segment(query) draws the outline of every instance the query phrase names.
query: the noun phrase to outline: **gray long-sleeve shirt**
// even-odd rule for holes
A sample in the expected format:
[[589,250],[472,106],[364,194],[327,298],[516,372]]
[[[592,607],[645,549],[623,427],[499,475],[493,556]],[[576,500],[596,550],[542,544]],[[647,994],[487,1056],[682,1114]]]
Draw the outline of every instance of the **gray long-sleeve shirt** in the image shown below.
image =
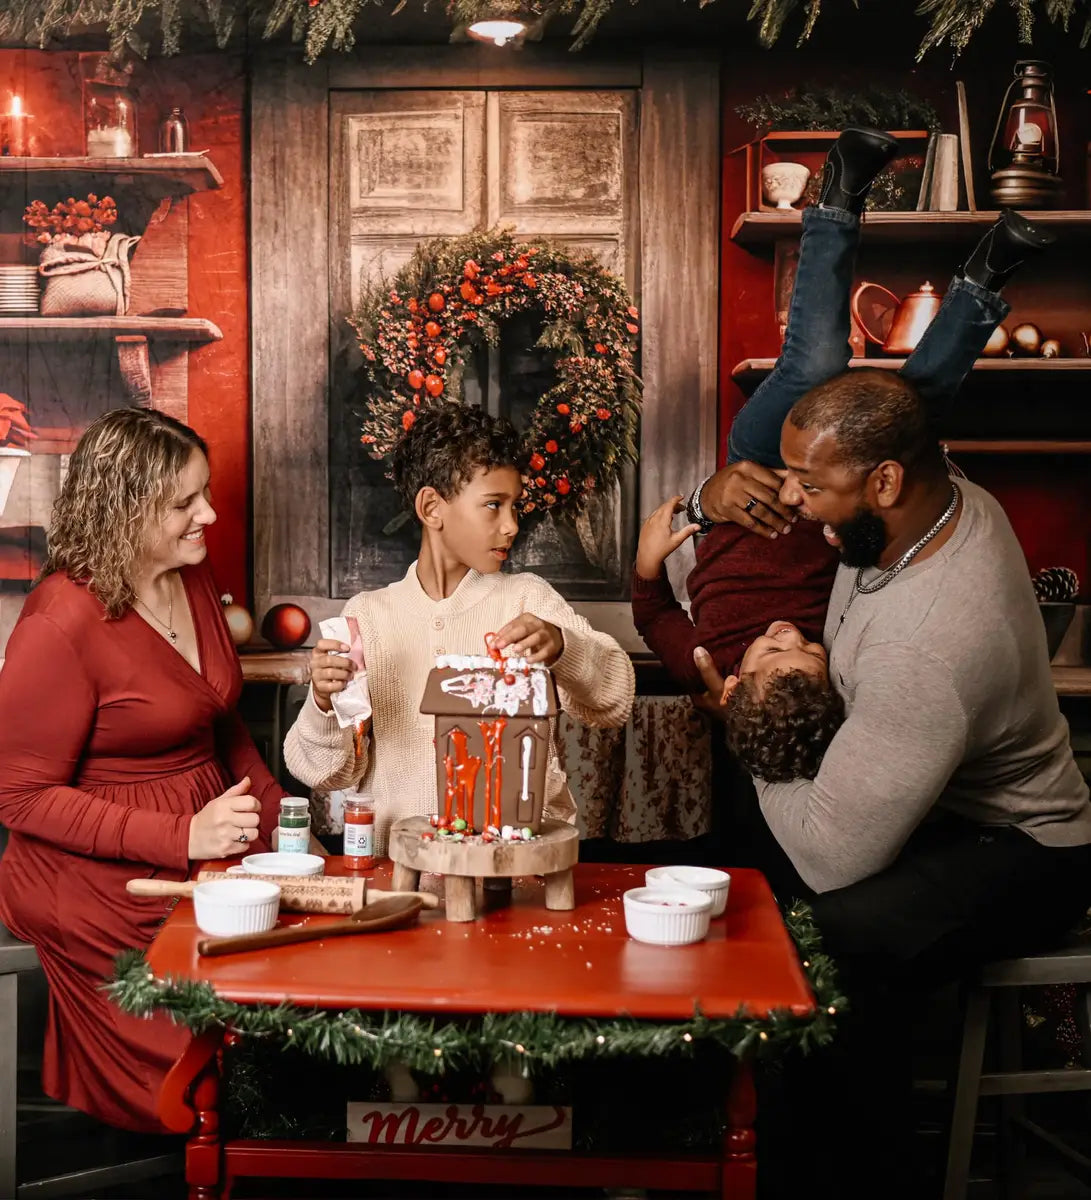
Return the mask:
[[[848,717],[828,748],[816,779],[777,784],[756,781],[761,807],[769,826],[805,881],[819,893],[854,883],[890,865],[910,835],[935,807],[984,825],[1015,825],[1045,846],[1067,846],[1091,843],[1091,810],[1087,786],[1075,762],[1050,673],[1044,631],[1022,551],[998,502],[983,489],[960,479],[964,503],[954,534],[936,554],[908,568],[877,593],[857,595],[840,623],[853,590],[857,570],[839,567],[823,632],[832,681],[845,700]],[[865,573],[865,584],[879,572]]]

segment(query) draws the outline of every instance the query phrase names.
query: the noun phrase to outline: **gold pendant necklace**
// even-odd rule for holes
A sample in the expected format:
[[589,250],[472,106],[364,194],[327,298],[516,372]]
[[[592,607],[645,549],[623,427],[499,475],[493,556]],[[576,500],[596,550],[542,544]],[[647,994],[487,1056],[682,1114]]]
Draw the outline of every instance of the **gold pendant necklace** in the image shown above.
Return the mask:
[[165,630],[170,641],[174,646],[177,641],[177,634],[173,627],[173,579],[171,580],[168,604],[168,622],[164,623],[145,601],[138,596],[137,600],[159,625]]

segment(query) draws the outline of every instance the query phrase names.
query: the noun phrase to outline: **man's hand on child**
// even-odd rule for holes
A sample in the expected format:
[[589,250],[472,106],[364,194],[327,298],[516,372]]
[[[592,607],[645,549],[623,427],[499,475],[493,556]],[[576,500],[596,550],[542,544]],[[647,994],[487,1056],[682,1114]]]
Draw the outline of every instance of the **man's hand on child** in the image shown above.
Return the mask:
[[349,652],[349,646],[335,639],[320,639],[312,650],[310,667],[312,690],[317,705],[324,713],[332,711],[331,696],[344,688],[352,677],[354,669],[352,663],[346,658],[340,656]]
[[682,495],[675,495],[662,504],[645,520],[640,533],[636,558],[636,571],[643,579],[654,580],[659,576],[663,562],[689,538],[700,531],[700,525],[688,524],[676,531],[672,527],[674,516],[685,508]]
[[705,483],[701,493],[701,508],[709,519],[719,523],[732,522],[770,539],[790,532],[798,513],[778,498],[783,481],[781,473],[753,462],[743,461],[722,468]]
[[514,656],[527,659],[531,663],[543,663],[549,667],[559,658],[564,648],[563,635],[560,628],[529,613],[524,613],[507,624],[497,633],[494,644],[497,649],[502,650],[510,647]]

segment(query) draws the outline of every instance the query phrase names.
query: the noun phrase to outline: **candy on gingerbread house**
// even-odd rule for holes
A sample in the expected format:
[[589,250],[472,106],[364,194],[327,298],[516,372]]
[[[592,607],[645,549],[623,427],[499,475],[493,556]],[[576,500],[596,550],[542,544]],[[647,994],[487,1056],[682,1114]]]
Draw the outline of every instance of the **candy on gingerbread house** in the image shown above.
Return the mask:
[[490,656],[440,655],[428,676],[420,712],[434,717],[439,825],[470,833],[477,830],[528,829],[535,835],[541,824],[550,742],[550,721],[558,712],[556,690],[552,674],[546,667],[490,650]]

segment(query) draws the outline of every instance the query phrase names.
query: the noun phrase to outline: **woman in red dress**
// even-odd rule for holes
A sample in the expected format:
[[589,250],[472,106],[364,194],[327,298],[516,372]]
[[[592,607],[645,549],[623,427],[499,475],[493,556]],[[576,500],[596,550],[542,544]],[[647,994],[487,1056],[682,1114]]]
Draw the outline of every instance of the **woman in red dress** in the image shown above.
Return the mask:
[[190,428],[158,412],[128,408],[107,413],[88,428],[75,450],[53,516],[44,578],[30,594],[9,641],[0,682],[0,823],[12,833],[0,865],[0,918],[16,936],[35,944],[48,979],[50,998],[43,1076],[46,1093],[115,1126],[139,1131],[162,1132],[156,1109],[160,1082],[190,1037],[163,1017],[145,1021],[124,1014],[100,991],[120,950],[149,945],[171,902],[127,895],[125,882],[136,877],[184,880],[193,862],[268,847],[283,791],[271,776],[235,709],[243,679],[208,566],[204,532],[216,517],[209,500],[207,446]]

